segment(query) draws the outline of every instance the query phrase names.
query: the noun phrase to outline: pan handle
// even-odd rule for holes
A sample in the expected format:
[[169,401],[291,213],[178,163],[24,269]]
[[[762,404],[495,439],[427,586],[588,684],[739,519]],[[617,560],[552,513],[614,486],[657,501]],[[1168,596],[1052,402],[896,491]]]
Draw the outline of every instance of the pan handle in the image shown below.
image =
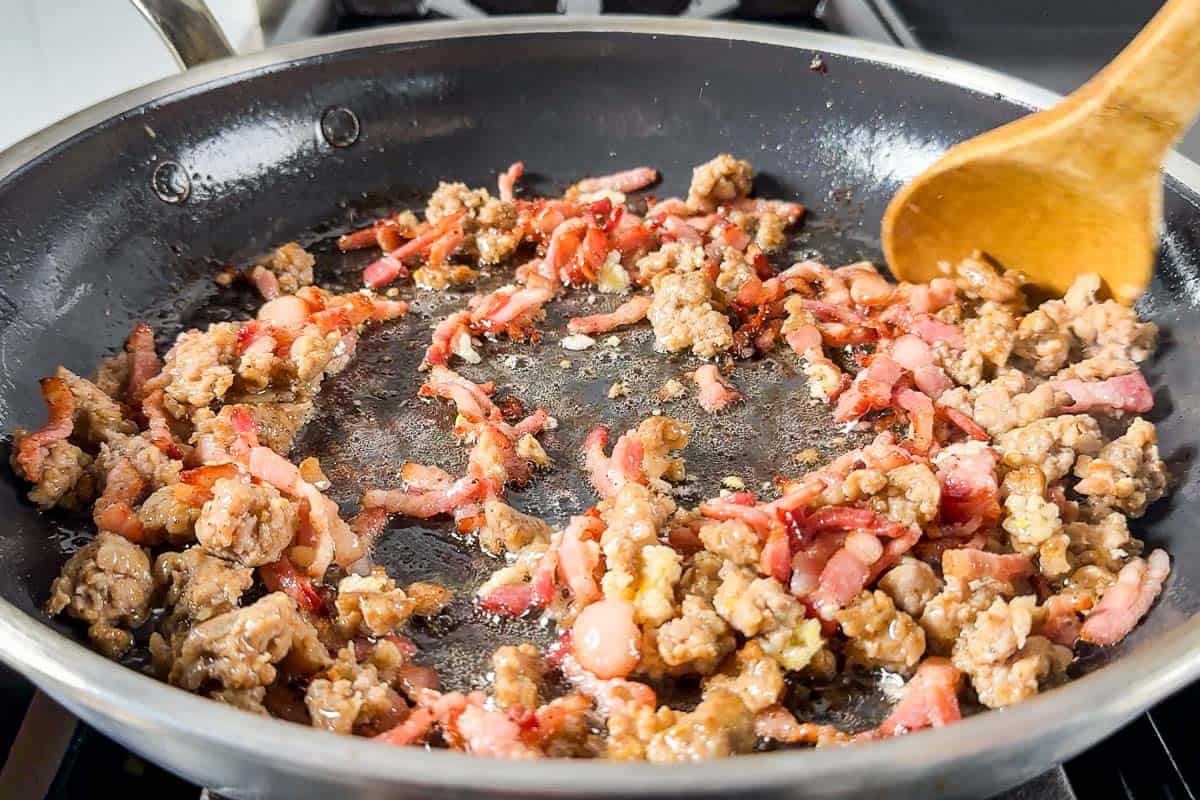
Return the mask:
[[131,0],[166,45],[178,64],[185,69],[234,55],[235,52],[203,0]]

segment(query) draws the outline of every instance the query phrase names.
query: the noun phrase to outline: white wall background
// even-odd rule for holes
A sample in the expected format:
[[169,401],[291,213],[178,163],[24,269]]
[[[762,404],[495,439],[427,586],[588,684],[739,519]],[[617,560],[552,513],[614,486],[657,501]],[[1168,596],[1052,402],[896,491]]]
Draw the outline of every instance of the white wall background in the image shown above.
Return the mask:
[[[2,149],[53,122],[101,100],[179,71],[164,45],[129,0],[0,0],[0,109],[0,145]],[[262,48],[262,39],[255,0],[208,0],[208,4],[234,46],[242,52]]]

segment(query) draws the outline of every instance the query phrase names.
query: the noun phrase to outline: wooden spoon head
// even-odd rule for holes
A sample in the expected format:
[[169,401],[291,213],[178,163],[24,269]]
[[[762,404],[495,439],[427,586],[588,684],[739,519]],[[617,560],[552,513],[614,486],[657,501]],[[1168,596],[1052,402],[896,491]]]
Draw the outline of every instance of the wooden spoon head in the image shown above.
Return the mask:
[[1060,297],[1080,273],[1099,273],[1114,299],[1130,304],[1144,291],[1151,277],[1157,248],[1161,201],[1161,179],[1156,172],[1136,185],[1098,186],[1086,176],[1073,175],[1065,169],[1048,169],[1044,163],[1029,163],[1017,153],[1001,153],[956,159],[954,152],[899,191],[890,203],[882,222],[883,249],[890,269],[901,281],[926,281],[945,274],[938,264],[953,264],[979,249],[1004,267],[1023,272],[1032,283]]

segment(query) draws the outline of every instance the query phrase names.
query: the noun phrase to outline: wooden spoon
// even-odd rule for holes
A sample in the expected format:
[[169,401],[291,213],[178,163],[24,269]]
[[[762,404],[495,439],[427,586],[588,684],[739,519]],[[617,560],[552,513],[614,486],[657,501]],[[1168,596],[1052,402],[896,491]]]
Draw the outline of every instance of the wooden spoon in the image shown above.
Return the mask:
[[1023,272],[1031,282],[1061,296],[1079,273],[1099,272],[1115,300],[1131,304],[1148,285],[1157,251],[1162,214],[1162,160],[1200,109],[1200,0],[1169,0],[1131,43],[1108,66],[1059,104],[957,145],[894,196],[882,221],[883,250],[890,268],[900,280],[925,281],[943,274],[938,264],[955,262],[979,249],[1003,266]]

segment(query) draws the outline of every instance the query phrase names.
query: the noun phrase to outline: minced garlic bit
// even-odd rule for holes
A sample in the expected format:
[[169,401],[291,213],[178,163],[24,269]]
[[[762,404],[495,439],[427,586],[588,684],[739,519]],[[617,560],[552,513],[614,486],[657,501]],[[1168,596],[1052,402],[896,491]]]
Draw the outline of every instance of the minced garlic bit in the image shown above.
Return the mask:
[[820,459],[819,452],[814,448],[808,448],[798,452],[795,456],[795,460],[798,464],[805,465],[809,465],[816,464]]
[[624,381],[618,380],[611,385],[607,393],[607,397],[610,399],[615,399],[629,395],[625,382]]
[[521,458],[534,464],[539,467],[547,467],[552,462],[539,442],[532,434],[526,433],[520,437],[516,445],[516,452]]
[[656,401],[662,403],[667,403],[678,399],[686,394],[686,388],[683,383],[676,379],[672,378],[666,381],[655,396]]
[[562,359],[559,363],[559,367],[563,369],[569,369],[571,366],[571,362],[566,359]]
[[611,335],[602,341],[607,347],[618,347],[620,344],[620,340],[618,336],[614,335]]
[[619,293],[628,289],[631,284],[630,276],[620,261],[620,252],[612,250],[598,269],[597,276],[597,289],[603,293]]
[[743,491],[745,488],[745,482],[740,477],[731,475],[722,478],[721,485],[726,488],[735,491]]
[[565,349],[573,351],[582,351],[592,347],[595,343],[594,339],[584,334],[575,334],[564,337],[560,341],[560,345]]

